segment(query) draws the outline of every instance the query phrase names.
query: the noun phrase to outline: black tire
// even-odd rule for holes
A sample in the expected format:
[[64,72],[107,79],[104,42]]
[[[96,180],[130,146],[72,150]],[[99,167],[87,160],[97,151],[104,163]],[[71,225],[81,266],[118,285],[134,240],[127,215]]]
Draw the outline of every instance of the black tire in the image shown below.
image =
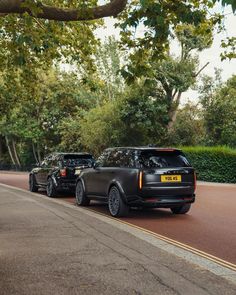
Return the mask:
[[172,213],[175,214],[185,214],[190,210],[191,206],[191,204],[184,204],[184,205],[176,207],[171,208]]
[[48,179],[46,188],[47,196],[50,197],[55,197],[57,195],[57,191],[55,187],[54,183],[51,177],[49,178]]
[[37,192],[38,190],[38,188],[36,184],[35,178],[33,174],[32,173],[29,177],[29,190],[32,192]]
[[88,206],[90,204],[90,200],[87,196],[84,189],[83,185],[81,181],[78,181],[76,184],[75,194],[76,198],[76,201],[77,205],[82,206]]
[[124,202],[121,196],[121,194],[119,190],[116,186],[112,186],[109,192],[108,199],[108,205],[110,214],[114,217],[122,217],[127,216],[129,212],[129,208]]

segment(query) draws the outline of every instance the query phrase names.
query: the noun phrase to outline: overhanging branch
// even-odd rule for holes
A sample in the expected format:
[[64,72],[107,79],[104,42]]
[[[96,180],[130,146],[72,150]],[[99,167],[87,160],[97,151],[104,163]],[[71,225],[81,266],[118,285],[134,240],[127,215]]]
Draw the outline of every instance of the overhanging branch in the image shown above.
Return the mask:
[[195,77],[199,76],[200,73],[208,66],[210,62],[207,62],[197,73],[192,77],[197,78]]
[[127,3],[127,0],[111,0],[110,3],[103,5],[91,8],[87,8],[67,9],[50,6],[45,5],[39,1],[37,4],[39,11],[38,13],[33,13],[31,9],[22,5],[25,2],[22,0],[0,0],[0,16],[4,16],[8,14],[19,14],[28,13],[38,18],[61,21],[72,21],[91,20],[98,19],[110,16],[116,17],[119,13],[123,11]]

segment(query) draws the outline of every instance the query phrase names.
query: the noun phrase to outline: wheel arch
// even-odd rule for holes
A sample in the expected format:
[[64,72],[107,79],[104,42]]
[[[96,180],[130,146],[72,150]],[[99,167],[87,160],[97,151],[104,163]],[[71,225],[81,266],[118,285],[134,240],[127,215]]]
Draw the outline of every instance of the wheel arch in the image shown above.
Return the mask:
[[34,172],[32,170],[29,174],[29,180],[31,176],[32,177],[33,177],[35,182],[37,182],[36,176]]
[[76,186],[79,181],[83,184],[82,185],[85,193],[86,191],[85,183],[82,177],[78,177],[76,180]]
[[107,194],[108,197],[110,190],[113,186],[117,187],[121,195],[122,200],[126,203],[127,203],[127,199],[124,191],[121,184],[118,181],[115,180],[111,181],[111,182],[108,187]]

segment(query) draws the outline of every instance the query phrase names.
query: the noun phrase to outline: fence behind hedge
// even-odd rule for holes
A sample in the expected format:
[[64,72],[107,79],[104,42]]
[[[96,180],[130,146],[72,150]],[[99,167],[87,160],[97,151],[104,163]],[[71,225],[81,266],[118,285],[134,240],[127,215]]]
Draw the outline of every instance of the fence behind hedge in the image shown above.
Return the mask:
[[232,149],[225,147],[182,147],[181,149],[183,150],[192,165],[196,170],[198,174],[198,180],[208,181],[215,182],[221,182],[236,183],[236,149]]

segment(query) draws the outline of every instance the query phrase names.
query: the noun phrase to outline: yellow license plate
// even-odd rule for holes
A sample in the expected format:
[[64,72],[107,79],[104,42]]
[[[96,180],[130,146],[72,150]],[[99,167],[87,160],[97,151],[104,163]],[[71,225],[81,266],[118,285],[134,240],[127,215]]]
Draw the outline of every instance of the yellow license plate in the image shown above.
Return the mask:
[[161,182],[181,182],[182,180],[181,175],[161,175]]

